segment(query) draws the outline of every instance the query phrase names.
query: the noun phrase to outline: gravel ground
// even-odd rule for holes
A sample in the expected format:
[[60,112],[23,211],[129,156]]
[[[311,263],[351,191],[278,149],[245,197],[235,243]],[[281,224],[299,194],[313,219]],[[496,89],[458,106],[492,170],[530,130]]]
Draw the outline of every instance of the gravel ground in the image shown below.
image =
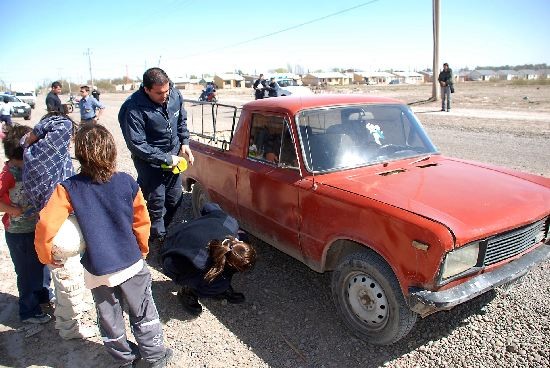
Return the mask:
[[[199,318],[193,318],[178,306],[175,284],[153,268],[153,291],[164,327],[166,343],[176,351],[171,367],[403,367],[550,367],[550,308],[548,304],[550,261],[541,265],[508,290],[500,289],[483,295],[448,312],[441,312],[419,320],[410,334],[392,346],[380,347],[367,344],[351,336],[337,316],[330,295],[330,274],[317,274],[295,260],[259,241],[253,241],[259,252],[259,262],[252,272],[234,277],[234,288],[245,293],[247,300],[242,306],[211,300],[203,300],[204,312]],[[537,87],[468,83],[458,86],[452,113],[440,113],[436,103],[413,104],[415,110],[435,143],[444,154],[487,162],[550,177],[550,86]],[[17,318],[17,292],[12,264],[2,234],[0,244],[0,356],[0,366],[17,367],[109,367],[113,366],[98,337],[86,340],[64,341],[57,335],[52,322],[37,330],[24,329]],[[126,95],[102,94],[102,100],[109,106],[101,120],[113,133],[119,145],[119,169],[136,176],[116,120],[119,107]],[[369,86],[365,92],[396,97],[412,104],[430,95],[430,88],[406,86],[384,88]],[[219,91],[221,102],[240,104],[250,99],[251,93],[237,95]],[[185,193],[185,200],[178,217],[181,222],[190,218],[190,193]],[[31,125],[37,121],[44,110],[43,96],[39,96]],[[90,323],[95,320],[95,312],[84,317]]]

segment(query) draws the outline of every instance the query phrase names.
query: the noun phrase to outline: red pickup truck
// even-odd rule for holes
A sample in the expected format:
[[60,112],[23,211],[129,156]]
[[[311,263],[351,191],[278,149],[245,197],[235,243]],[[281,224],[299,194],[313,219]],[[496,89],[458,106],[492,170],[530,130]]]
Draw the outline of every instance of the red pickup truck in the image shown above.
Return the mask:
[[[550,256],[550,179],[480,163],[442,156],[438,151],[409,107],[397,100],[360,95],[316,95],[312,96],[272,98],[250,102],[232,112],[220,112],[225,106],[207,105],[213,123],[205,124],[204,105],[190,104],[188,121],[192,135],[191,145],[196,161],[184,174],[187,189],[192,191],[193,210],[196,215],[206,201],[215,201],[237,219],[243,229],[300,261],[317,272],[332,271],[332,295],[339,314],[354,334],[373,344],[391,344],[404,337],[413,327],[418,317],[449,309],[496,287],[516,280]],[[202,107],[202,117],[198,118],[191,105]]]

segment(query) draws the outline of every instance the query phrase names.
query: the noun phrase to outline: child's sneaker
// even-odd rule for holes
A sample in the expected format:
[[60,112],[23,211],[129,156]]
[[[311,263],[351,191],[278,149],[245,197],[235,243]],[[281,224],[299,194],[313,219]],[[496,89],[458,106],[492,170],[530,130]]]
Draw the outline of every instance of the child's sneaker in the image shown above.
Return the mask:
[[50,315],[46,313],[42,313],[26,319],[22,320],[21,322],[25,323],[34,324],[44,324],[50,321],[51,320],[51,316]]

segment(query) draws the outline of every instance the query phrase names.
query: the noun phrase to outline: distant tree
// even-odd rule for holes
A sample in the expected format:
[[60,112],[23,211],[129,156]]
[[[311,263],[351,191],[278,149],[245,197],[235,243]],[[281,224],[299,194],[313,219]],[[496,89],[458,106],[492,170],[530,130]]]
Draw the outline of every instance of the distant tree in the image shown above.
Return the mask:
[[290,72],[285,68],[279,67],[281,68],[277,68],[273,70],[273,72],[278,73],[285,73]]
[[506,70],[510,69],[514,70],[527,69],[532,69],[536,70],[541,69],[547,69],[548,67],[546,63],[542,63],[540,64],[527,64],[511,66],[512,65],[494,66],[475,66],[477,67],[473,70],[495,70],[493,71],[500,70]]

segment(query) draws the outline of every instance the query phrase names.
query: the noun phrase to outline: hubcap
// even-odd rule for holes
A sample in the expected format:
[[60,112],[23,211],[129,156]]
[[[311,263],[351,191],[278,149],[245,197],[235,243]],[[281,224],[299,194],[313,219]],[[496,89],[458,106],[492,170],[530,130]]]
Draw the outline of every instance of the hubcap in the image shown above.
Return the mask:
[[376,280],[367,275],[362,273],[358,273],[349,277],[347,285],[347,295],[349,306],[353,312],[359,319],[370,327],[374,329],[382,328],[386,322],[389,314],[387,299],[383,289]]

